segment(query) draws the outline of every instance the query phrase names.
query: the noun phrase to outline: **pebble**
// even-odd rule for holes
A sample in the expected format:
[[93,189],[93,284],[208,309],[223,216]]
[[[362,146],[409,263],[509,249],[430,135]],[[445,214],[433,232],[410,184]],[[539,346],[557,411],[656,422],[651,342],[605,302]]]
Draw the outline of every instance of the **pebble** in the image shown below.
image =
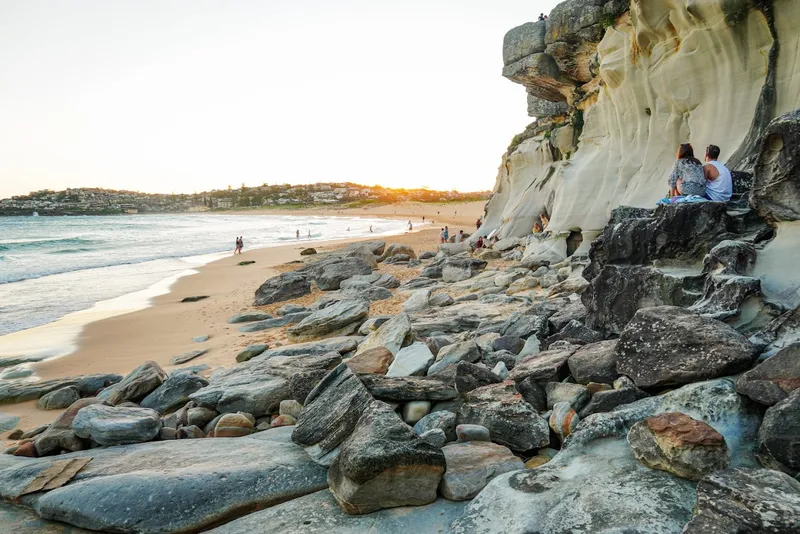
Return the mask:
[[558,402],[553,407],[552,412],[549,418],[549,427],[558,435],[562,442],[576,427],[580,419],[575,411],[571,406],[569,402]]
[[292,399],[287,400],[280,401],[279,414],[282,415],[288,415],[294,418],[295,420],[298,419],[303,409],[303,405],[297,401]]
[[403,405],[402,412],[403,420],[408,424],[413,425],[430,412],[432,405],[431,401],[411,401]]
[[242,414],[237,413],[235,414],[225,414],[217,422],[214,431],[214,437],[239,437],[248,435],[252,433],[254,429],[254,423]]
[[491,441],[489,429],[481,425],[471,424],[461,424],[456,427],[457,442],[471,441]]
[[492,370],[493,373],[498,376],[504,381],[508,376],[509,372],[506,365],[503,361],[499,361]]
[[424,433],[418,436],[423,440],[438,448],[443,447],[447,442],[446,434],[443,429],[435,428]]
[[271,421],[270,426],[272,428],[287,426],[291,426],[296,424],[296,420],[293,416],[289,415],[280,415]]
[[205,437],[205,433],[197,426],[193,425],[189,425],[181,428],[177,430],[176,437],[178,439],[196,439]]

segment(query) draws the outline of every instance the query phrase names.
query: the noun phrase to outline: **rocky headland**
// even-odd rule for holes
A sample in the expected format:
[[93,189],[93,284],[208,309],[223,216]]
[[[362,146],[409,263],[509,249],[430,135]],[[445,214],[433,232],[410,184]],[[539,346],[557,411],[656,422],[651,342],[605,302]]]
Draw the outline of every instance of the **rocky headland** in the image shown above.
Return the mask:
[[[18,532],[27,524],[52,531],[271,533],[285,532],[622,533],[797,533],[800,524],[800,274],[796,267],[800,213],[800,101],[800,70],[795,66],[800,6],[791,0],[694,2],[569,0],[557,6],[548,19],[510,30],[504,44],[505,76],[526,86],[535,123],[506,152],[483,226],[466,242],[419,248],[393,240],[355,243],[324,253],[309,252],[255,289],[250,309],[227,320],[254,341],[215,370],[202,369],[202,350],[179,355],[171,372],[148,360],[127,375],[101,374],[40,381],[0,381],[0,404],[37,400],[40,409],[60,410],[51,425],[12,431],[16,443],[0,456],[0,494],[10,506],[0,507],[0,519]],[[730,203],[701,202],[653,207],[663,194],[675,145],[687,141],[723,145],[729,165],[737,171],[737,192]],[[476,238],[493,233],[501,238],[489,248],[473,249]],[[546,233],[530,234],[541,212],[551,215]]]

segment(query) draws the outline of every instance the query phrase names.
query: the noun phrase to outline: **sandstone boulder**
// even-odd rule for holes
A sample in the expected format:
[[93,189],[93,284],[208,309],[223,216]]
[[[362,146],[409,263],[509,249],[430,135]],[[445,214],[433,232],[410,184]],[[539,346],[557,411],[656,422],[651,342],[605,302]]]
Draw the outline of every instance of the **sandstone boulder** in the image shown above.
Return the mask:
[[737,381],[737,391],[764,405],[771,406],[786,398],[791,392],[800,387],[800,343],[794,343],[782,349],[772,356],[752,369],[744,373]]
[[346,363],[353,372],[359,374],[386,374],[394,358],[389,350],[383,346],[377,346],[361,352],[349,359]]
[[518,458],[506,447],[489,442],[477,441],[470,441],[461,443],[453,443],[442,448],[446,461],[446,471],[440,485],[440,492],[445,498],[456,501],[468,500],[474,498],[493,478],[504,473],[524,469],[524,463]]

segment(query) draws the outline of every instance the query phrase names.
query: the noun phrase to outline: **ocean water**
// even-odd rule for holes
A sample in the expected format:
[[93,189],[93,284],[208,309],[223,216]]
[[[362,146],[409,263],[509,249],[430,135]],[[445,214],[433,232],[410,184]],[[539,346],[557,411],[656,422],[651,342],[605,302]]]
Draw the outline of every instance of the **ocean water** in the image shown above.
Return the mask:
[[[137,292],[189,272],[194,268],[233,251],[235,238],[243,235],[245,250],[300,242],[312,244],[323,240],[395,234],[405,231],[406,221],[361,218],[257,215],[174,214],[97,217],[0,217],[0,336],[53,322],[70,313],[91,308],[97,303]],[[295,238],[297,229],[302,239]]]

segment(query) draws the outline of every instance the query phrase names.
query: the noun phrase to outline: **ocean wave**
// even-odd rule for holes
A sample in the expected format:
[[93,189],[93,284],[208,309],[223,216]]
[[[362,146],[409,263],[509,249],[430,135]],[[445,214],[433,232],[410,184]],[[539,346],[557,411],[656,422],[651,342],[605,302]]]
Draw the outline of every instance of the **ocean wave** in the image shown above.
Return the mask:
[[94,240],[78,237],[70,237],[68,238],[51,238],[13,239],[0,240],[0,251],[14,251],[49,248],[53,246],[74,245],[90,245],[98,243]]
[[91,252],[96,250],[95,248],[85,247],[81,247],[75,248],[62,249],[51,251],[45,252],[48,254],[72,254],[84,252]]

